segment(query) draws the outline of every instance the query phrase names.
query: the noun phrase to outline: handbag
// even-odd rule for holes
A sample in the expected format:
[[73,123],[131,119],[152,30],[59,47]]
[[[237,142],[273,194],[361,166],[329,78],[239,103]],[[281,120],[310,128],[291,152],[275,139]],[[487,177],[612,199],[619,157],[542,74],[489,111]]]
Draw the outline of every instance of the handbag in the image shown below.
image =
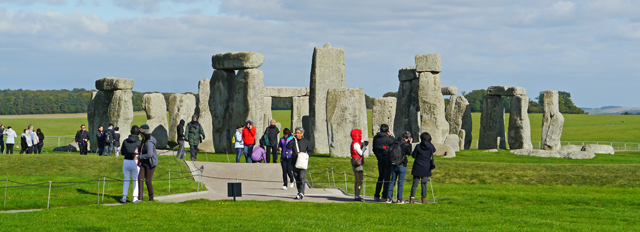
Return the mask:
[[298,141],[296,138],[296,150],[298,154],[298,157],[294,168],[306,170],[308,167],[309,156],[307,152],[300,152],[299,150]]
[[351,162],[352,166],[358,167],[359,166],[363,165],[363,159],[361,158],[351,158]]

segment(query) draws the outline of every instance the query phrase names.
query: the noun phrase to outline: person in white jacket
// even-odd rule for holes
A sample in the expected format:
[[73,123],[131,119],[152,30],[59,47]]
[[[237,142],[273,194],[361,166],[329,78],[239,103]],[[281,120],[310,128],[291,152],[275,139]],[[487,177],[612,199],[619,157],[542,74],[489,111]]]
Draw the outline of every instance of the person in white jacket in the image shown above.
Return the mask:
[[33,129],[33,124],[29,124],[28,127],[27,134],[29,138],[27,140],[28,147],[27,150],[27,154],[32,154],[34,151],[35,145],[39,143],[39,139],[36,133]]
[[235,142],[234,146],[236,149],[237,150],[236,163],[239,163],[241,158],[244,147],[244,144],[242,138],[242,131],[244,127],[243,125],[238,125],[237,129],[234,136],[235,140]]
[[10,125],[3,133],[6,137],[6,150],[7,148],[6,154],[13,154],[13,150],[15,142],[15,140],[17,137],[17,135]]

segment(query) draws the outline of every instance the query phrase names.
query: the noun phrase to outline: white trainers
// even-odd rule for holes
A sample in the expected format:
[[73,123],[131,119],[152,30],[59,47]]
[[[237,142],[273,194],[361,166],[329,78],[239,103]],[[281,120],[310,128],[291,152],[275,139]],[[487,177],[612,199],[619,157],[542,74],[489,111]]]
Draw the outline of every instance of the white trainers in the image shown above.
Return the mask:
[[301,199],[300,194],[297,194],[295,198],[293,199],[297,200]]
[[291,182],[289,186],[289,188],[293,188],[294,186],[294,182]]
[[120,203],[126,203],[127,201],[127,197],[125,196],[124,195],[122,199],[120,199]]
[[302,193],[298,194],[300,195],[300,199],[303,199],[304,198],[304,194]]
[[285,185],[286,186],[282,186],[283,191],[284,190],[287,190],[287,186]]

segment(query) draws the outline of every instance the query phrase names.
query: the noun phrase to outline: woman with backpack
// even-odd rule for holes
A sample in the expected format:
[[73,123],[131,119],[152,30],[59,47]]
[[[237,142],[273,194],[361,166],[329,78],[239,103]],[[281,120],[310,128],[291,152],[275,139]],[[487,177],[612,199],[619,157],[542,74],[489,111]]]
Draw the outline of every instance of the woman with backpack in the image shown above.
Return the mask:
[[281,137],[277,146],[280,152],[281,156],[281,162],[283,182],[284,183],[282,189],[285,190],[287,189],[287,184],[289,184],[289,188],[294,188],[294,179],[292,169],[292,150],[287,148],[288,143],[293,140],[293,136],[291,136],[291,132],[287,127],[283,131],[283,137]]
[[434,160],[433,159],[433,155],[436,151],[435,147],[431,142],[432,139],[429,133],[425,132],[420,135],[421,143],[416,146],[411,156],[415,159],[412,170],[413,182],[411,190],[410,203],[414,203],[414,200],[417,189],[418,183],[422,184],[421,185],[421,191],[422,203],[426,205],[427,182],[429,181],[429,177],[432,175],[431,170],[435,168]]
[[238,125],[234,136],[233,142],[235,146],[234,146],[237,152],[236,161],[236,163],[240,163],[240,159],[242,155],[244,147],[244,144],[242,138],[242,133],[244,126],[242,125]]
[[[285,148],[292,150],[292,164],[294,165],[293,170],[294,176],[296,180],[296,185],[298,193],[294,199],[299,200],[304,198],[306,179],[307,168],[309,155],[313,152],[310,145],[310,141],[304,138],[304,129],[301,127],[297,127],[295,130],[294,137],[293,141],[289,142]],[[301,159],[300,165],[302,166],[298,166],[298,159]],[[303,162],[306,161],[307,163]]]
[[352,142],[350,147],[351,159],[352,168],[354,173],[355,179],[354,187],[355,191],[355,196],[354,201],[360,201],[364,202],[364,198],[360,197],[360,192],[362,187],[363,181],[363,169],[364,159],[363,155],[368,145],[368,141],[363,141],[362,137],[362,133],[360,129],[353,129],[350,134],[351,134]]

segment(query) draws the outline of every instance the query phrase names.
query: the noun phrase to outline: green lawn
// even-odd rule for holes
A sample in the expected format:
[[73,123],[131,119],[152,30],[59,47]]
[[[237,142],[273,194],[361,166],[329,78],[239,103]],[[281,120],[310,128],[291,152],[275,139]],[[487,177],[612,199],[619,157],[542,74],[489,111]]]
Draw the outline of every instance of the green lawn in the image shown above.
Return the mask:
[[[101,203],[116,203],[122,196],[123,175],[122,168],[123,157],[101,157],[93,155],[81,156],[76,153],[69,154],[65,153],[57,153],[47,155],[0,155],[0,173],[1,187],[5,187],[5,180],[9,180],[8,184],[6,205],[0,209],[5,210],[40,208],[46,208],[49,186],[48,182],[52,181],[51,199],[50,207],[98,204],[98,194],[100,194]],[[190,171],[182,161],[170,156],[160,156],[154,177],[154,191],[156,196],[169,194],[168,172],[171,168],[171,194],[197,191],[198,184],[190,178]],[[102,183],[106,183],[104,201],[102,201]],[[39,183],[45,183],[33,186],[23,187],[15,187]],[[133,188],[129,189],[129,200],[131,200]],[[98,179],[100,179],[100,190],[98,190]]]

